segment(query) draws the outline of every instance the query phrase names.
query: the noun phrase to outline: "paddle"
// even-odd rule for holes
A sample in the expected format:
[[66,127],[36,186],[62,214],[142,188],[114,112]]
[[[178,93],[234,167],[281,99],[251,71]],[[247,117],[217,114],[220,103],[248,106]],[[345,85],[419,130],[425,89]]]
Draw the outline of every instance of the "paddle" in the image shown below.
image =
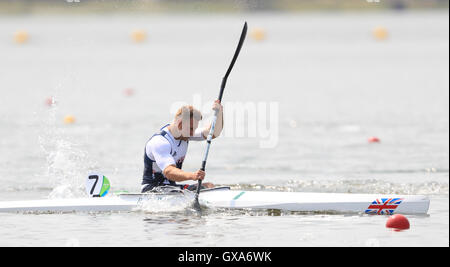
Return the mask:
[[[227,79],[232,69],[239,54],[245,39],[247,31],[247,22],[245,22],[240,38],[239,42],[231,62],[227,71],[225,75],[222,80],[220,91],[218,99],[221,103],[224,90],[226,85]],[[205,171],[208,155],[214,131],[217,118],[218,112],[219,111],[215,110],[213,119],[212,120],[211,127],[207,139],[207,145],[202,163],[201,170]],[[194,206],[197,210],[200,210],[200,205],[198,200],[201,188],[202,180],[198,180],[197,190],[196,192]]]

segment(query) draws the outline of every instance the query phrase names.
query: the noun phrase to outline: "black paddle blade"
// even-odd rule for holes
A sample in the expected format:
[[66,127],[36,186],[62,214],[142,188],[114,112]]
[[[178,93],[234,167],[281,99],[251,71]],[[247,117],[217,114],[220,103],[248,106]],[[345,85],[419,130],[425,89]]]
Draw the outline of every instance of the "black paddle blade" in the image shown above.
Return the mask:
[[244,24],[243,30],[242,30],[238,45],[235,52],[230,65],[224,77],[223,77],[220,91],[218,99],[221,101],[223,96],[224,89],[226,85],[227,79],[235,63],[240,52],[246,37],[248,27],[246,21]]
[[191,208],[195,211],[197,215],[202,216],[202,210],[201,206],[199,202],[199,195],[197,194],[196,193],[195,198],[193,202]]
[[[199,201],[199,197],[200,191],[202,187],[201,184],[202,184],[202,180],[198,180],[197,188],[196,189],[195,198],[193,203],[193,207],[196,211],[201,212],[201,209]],[[204,170],[203,168],[202,170]]]
[[196,198],[193,203],[193,206],[192,206],[194,210],[198,211],[196,212],[201,212],[201,208],[198,198]]

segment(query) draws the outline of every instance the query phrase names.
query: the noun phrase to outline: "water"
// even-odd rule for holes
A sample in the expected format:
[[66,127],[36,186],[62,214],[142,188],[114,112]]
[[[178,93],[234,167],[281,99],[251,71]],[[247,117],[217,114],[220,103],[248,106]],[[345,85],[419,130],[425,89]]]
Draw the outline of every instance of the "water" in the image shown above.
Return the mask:
[[[84,196],[84,180],[87,173],[94,170],[103,172],[111,181],[114,190],[138,191],[143,167],[143,149],[146,141],[158,128],[171,120],[170,108],[176,101],[197,102],[208,107],[217,94],[221,79],[231,59],[244,19],[252,26],[266,29],[267,39],[262,43],[248,38],[228,82],[224,97],[225,111],[229,103],[277,103],[278,115],[273,119],[266,113],[273,132],[264,136],[258,127],[255,135],[240,135],[235,130],[247,125],[246,121],[230,121],[234,114],[226,114],[224,127],[234,129],[213,142],[207,166],[207,181],[240,189],[315,192],[425,194],[431,198],[429,216],[410,216],[411,230],[393,233],[385,228],[386,217],[361,215],[272,213],[265,211],[209,210],[199,217],[183,207],[163,213],[164,202],[138,212],[89,214],[0,214],[0,246],[379,246],[448,246],[449,121],[448,12],[407,12],[403,13],[364,14],[342,13],[206,15],[162,15],[140,16],[123,15],[93,16],[5,16],[0,18],[0,82],[2,86],[0,102],[0,200],[16,200]],[[200,167],[204,145],[192,143],[183,168],[192,171]],[[25,28],[31,36],[28,44],[18,45],[11,41],[12,33]],[[147,42],[140,44],[131,43],[129,35],[133,29],[145,29],[148,34]],[[390,39],[376,42],[370,32],[378,25],[388,28]],[[76,118],[75,124],[63,124],[63,117],[70,114]],[[52,107],[45,106],[45,99],[53,96],[57,103]],[[371,136],[380,137],[381,143],[369,144],[366,139]],[[123,91],[131,87],[136,94],[126,97]],[[271,138],[274,144],[268,148],[261,145]]]

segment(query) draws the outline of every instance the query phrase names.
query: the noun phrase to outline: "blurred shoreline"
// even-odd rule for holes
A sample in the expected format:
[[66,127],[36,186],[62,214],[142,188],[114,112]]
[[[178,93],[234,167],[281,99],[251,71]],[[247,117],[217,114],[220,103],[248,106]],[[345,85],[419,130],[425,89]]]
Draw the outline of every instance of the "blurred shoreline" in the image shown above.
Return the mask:
[[338,1],[326,0],[310,0],[306,1],[290,0],[234,0],[236,1],[222,0],[209,1],[201,0],[130,0],[125,1],[93,0],[0,0],[0,14],[5,15],[36,14],[95,14],[128,13],[144,14],[149,13],[220,13],[275,12],[343,11],[357,11],[416,10],[448,10],[449,6],[449,1],[443,0],[345,0]]

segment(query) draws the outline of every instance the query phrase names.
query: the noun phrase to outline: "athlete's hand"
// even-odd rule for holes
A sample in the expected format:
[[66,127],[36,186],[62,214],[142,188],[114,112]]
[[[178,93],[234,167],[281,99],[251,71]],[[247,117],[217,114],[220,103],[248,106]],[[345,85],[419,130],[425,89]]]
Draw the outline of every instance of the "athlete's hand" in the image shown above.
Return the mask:
[[201,170],[199,170],[193,173],[192,174],[192,179],[193,181],[202,180],[205,178],[205,172]]
[[215,101],[212,108],[215,112],[216,110],[221,112],[223,110],[223,106],[221,105],[220,100],[215,100]]

